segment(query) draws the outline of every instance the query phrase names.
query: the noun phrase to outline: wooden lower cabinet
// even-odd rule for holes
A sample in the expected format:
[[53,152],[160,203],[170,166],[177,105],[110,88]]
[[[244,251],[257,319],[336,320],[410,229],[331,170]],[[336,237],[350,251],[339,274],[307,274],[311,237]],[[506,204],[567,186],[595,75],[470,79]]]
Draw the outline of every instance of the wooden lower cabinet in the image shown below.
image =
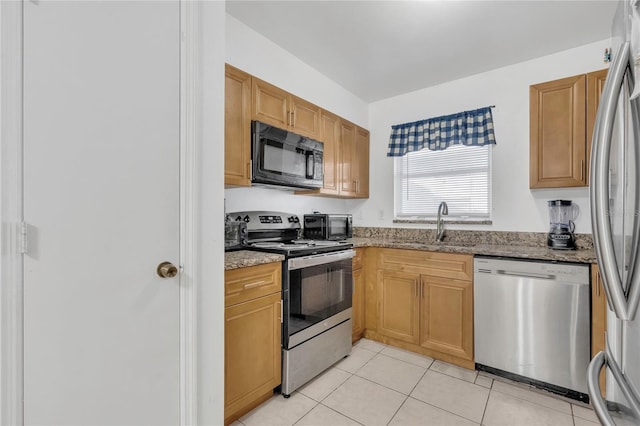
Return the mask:
[[[595,356],[599,352],[605,350],[606,314],[607,316],[607,303],[601,277],[599,273],[599,269],[597,264],[592,264],[591,267],[591,357]],[[605,391],[605,375],[603,370],[600,375],[600,386],[603,396]]]
[[362,258],[364,249],[356,249],[356,255],[353,259],[353,287],[352,310],[352,342],[354,342],[362,337],[365,327],[365,277],[362,268]]
[[[270,277],[278,281],[277,292],[226,306],[225,313],[225,424],[228,425],[273,395],[273,389],[281,384],[281,267],[280,263],[275,263],[229,271],[225,275],[225,286],[232,286],[237,289],[239,285],[254,291],[258,288],[273,289],[274,282],[269,282]],[[243,284],[242,276],[246,277]]]
[[421,290],[420,345],[425,348],[437,351],[468,360],[473,360],[473,282],[426,276],[422,276]]
[[420,300],[417,296],[420,283],[420,274],[397,271],[378,270],[378,302],[379,306],[378,317],[378,334],[406,342],[415,344],[419,343]]
[[[376,257],[375,274],[367,270],[366,275],[368,280],[375,279],[375,294],[366,293],[366,337],[426,355],[470,369],[475,369],[473,349],[473,308],[472,255],[466,255],[395,249],[372,249]],[[369,309],[377,311],[375,317],[369,313]],[[365,286],[371,288],[370,283]]]

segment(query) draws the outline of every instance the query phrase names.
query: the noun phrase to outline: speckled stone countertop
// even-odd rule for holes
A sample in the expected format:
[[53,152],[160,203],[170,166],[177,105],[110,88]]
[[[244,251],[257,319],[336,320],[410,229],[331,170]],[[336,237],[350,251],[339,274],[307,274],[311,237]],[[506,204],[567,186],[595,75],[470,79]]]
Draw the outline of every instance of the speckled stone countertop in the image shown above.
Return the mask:
[[435,230],[396,228],[354,228],[354,237],[350,241],[357,247],[377,247],[406,249],[507,257],[528,259],[561,261],[581,263],[595,263],[596,259],[591,236],[584,234],[576,235],[577,250],[557,250],[546,247],[546,233],[528,233],[485,231],[464,231],[448,230],[443,242],[436,243]]
[[275,262],[282,262],[285,256],[278,254],[244,250],[239,251],[225,252],[225,270],[228,270],[246,267]]

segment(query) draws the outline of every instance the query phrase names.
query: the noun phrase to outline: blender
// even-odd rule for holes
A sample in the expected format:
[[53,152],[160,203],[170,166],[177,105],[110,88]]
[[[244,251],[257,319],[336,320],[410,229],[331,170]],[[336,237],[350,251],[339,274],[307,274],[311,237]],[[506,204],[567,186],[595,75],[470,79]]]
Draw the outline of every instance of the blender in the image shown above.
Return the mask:
[[574,204],[569,200],[552,200],[548,202],[550,221],[550,229],[547,240],[547,245],[554,249],[572,250],[576,248],[575,243],[575,238],[574,233],[575,225],[573,221],[576,219],[578,212],[578,206]]

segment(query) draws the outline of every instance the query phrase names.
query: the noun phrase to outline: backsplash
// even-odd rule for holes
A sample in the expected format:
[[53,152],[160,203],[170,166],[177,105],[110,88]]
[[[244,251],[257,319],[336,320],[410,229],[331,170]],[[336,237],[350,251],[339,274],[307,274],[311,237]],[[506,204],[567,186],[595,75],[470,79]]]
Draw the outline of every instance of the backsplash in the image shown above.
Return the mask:
[[[493,231],[453,230],[446,230],[444,241],[455,243],[480,244],[524,246],[546,246],[547,242],[547,233],[523,232]],[[353,237],[372,238],[382,238],[392,240],[415,241],[436,241],[436,229],[395,228],[365,227],[353,227]],[[593,249],[593,242],[591,234],[575,234],[576,245],[578,249]]]

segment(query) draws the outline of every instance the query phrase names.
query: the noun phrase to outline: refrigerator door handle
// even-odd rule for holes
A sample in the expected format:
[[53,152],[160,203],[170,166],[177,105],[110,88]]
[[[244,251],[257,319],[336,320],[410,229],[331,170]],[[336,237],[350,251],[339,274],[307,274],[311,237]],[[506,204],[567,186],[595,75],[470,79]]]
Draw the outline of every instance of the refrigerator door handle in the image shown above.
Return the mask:
[[599,386],[599,374],[602,368],[607,367],[613,376],[636,419],[640,417],[640,398],[629,385],[626,378],[612,355],[610,347],[607,340],[605,351],[596,354],[589,365],[587,373],[587,385],[592,404],[597,415],[602,424],[606,426],[615,426],[615,423],[610,415],[606,402],[602,396]]
[[587,381],[588,391],[591,398],[591,403],[596,414],[603,426],[615,426],[615,423],[610,415],[605,401],[601,393],[599,385],[599,376],[600,372],[606,365],[606,358],[605,353],[601,351],[593,357],[589,365],[587,375]]
[[625,73],[629,66],[630,50],[630,44],[627,40],[620,48],[610,68],[597,113],[593,136],[591,166],[590,192],[593,235],[596,255],[600,268],[603,284],[609,305],[618,318],[625,320],[632,319],[624,290],[621,276],[618,271],[608,213],[609,201],[609,163],[617,104],[621,91]]

